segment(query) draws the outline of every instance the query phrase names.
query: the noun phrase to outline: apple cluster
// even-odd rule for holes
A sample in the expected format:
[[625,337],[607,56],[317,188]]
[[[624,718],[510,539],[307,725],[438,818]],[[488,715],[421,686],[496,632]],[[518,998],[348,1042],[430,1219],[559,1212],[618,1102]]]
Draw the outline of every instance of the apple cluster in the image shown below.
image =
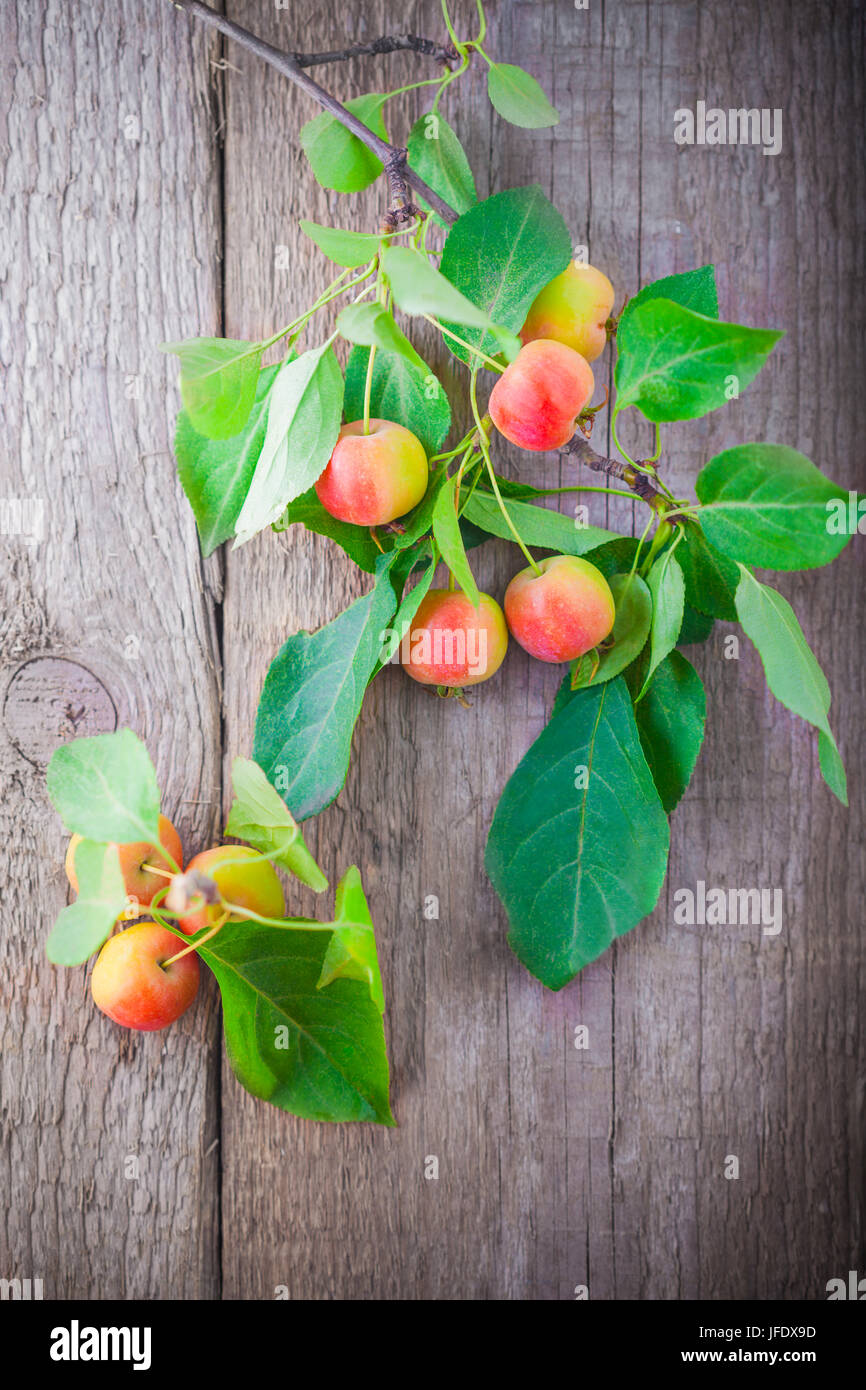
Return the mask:
[[[174,913],[179,931],[191,935],[254,915],[280,919],[286,911],[282,886],[272,863],[249,846],[221,845],[198,853],[183,870],[182,844],[176,828],[167,817],[159,815],[159,838],[164,854],[147,842],[108,845],[109,851],[116,855],[131,911],[141,918],[108,938],[98,956],[91,977],[91,994],[98,1008],[119,1025],[141,1031],[155,1031],[170,1025],[188,1009],[197,994],[200,964],[194,946],[184,948],[174,934],[156,921],[142,919],[159,891],[168,887],[163,906]],[[74,855],[82,836],[72,835],[66,857],[66,872],[73,891],[79,892]]]
[[[533,658],[550,663],[570,662],[592,650],[608,636],[614,623],[614,600],[605,578],[593,564],[575,556],[555,555],[516,574],[505,591],[504,611],[492,596],[482,593],[477,609],[464,593],[450,589],[429,589],[414,617],[405,670],[417,682],[447,690],[460,690],[493,676],[505,658],[509,633]],[[532,304],[520,335],[523,346],[493,386],[488,405],[489,419],[502,436],[521,449],[536,453],[561,448],[571,439],[595,391],[591,364],[604,350],[614,299],[612,282],[595,267],[574,261],[542,290]],[[421,501],[429,484],[429,466],[423,445],[411,431],[394,422],[373,418],[344,425],[328,463],[315,488],[324,510],[345,523],[374,528],[397,521]]]

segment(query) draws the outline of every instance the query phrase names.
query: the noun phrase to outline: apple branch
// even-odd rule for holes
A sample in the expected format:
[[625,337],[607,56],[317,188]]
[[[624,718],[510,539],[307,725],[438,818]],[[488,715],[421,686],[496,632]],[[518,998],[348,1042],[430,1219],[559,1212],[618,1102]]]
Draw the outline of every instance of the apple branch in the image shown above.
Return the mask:
[[600,455],[580,435],[575,435],[563,449],[562,453],[593,470],[615,477],[624,482],[633,493],[644,501],[655,511],[660,514],[665,510],[669,504],[663,495],[653,484],[649,476],[627,463]]
[[409,51],[434,58],[448,66],[460,60],[458,52],[451,43],[443,45],[433,40],[410,34],[384,36],[366,43],[359,43],[340,50],[312,54],[294,53],[294,58],[300,67],[306,68],[332,62],[349,60],[356,57],[384,55],[397,51]]
[[[185,11],[212,27],[273,67],[308,95],[333,116],[379,158],[388,171],[392,198],[398,203],[393,211],[398,220],[403,220],[414,211],[409,202],[402,197],[402,190],[407,184],[418,194],[448,223],[456,222],[457,212],[421,179],[408,165],[406,150],[392,145],[375,134],[318,83],[306,73],[298,56],[277,49],[199,0],[169,0],[176,8]],[[314,59],[323,55],[306,55]]]

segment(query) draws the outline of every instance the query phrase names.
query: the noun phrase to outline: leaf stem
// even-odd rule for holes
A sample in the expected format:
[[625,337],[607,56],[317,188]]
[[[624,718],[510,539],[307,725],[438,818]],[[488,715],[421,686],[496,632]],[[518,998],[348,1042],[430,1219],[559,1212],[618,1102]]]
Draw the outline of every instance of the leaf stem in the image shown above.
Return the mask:
[[474,346],[440,323],[435,317],[425,314],[420,315],[437,328],[439,332],[449,337],[484,361],[492,369],[499,373],[504,372],[505,368],[478,348]]

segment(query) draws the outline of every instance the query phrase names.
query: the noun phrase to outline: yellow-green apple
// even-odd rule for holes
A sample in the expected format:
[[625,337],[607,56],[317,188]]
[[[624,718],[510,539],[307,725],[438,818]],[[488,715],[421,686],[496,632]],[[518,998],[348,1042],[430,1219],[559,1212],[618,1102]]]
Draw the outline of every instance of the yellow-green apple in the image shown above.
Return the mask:
[[[265,917],[282,918],[285,911],[283,888],[273,865],[257,851],[248,846],[222,845],[201,852],[192,859],[187,867],[187,876],[197,872],[214,881],[222,900]],[[187,935],[216,924],[225,911],[221,903],[216,902],[180,917],[178,925]],[[228,921],[243,920],[242,914],[232,913]]]
[[602,272],[590,265],[573,262],[541,291],[532,304],[520,335],[524,344],[539,339],[552,339],[571,347],[591,363],[603,352],[607,337],[606,325],[612,311],[615,294],[612,284]]

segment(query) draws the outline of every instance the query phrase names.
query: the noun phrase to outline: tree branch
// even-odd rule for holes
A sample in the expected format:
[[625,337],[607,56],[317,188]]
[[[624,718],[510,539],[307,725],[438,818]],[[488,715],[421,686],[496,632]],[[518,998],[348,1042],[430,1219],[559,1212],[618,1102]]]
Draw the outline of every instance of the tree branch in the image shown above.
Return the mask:
[[[198,0],[169,0],[175,7],[196,17],[233,40],[280,72],[332,115],[378,157],[386,167],[402,167],[403,178],[448,224],[457,220],[457,212],[408,167],[405,152],[382,140],[305,72],[295,55],[277,49]],[[408,208],[404,207],[401,214],[406,215]]]
[[659,490],[654,487],[648,475],[639,471],[630,464],[603,456],[594,451],[585,439],[576,434],[563,449],[562,453],[593,470],[617,478],[626,483],[629,489],[657,512],[662,512],[667,504],[667,500]]
[[358,57],[383,55],[398,51],[410,51],[433,58],[449,66],[459,60],[459,55],[451,42],[443,45],[429,39],[410,34],[380,37],[367,43],[359,43],[340,50],[311,54],[293,53],[295,60],[301,68],[307,68],[337,61],[343,61]]

